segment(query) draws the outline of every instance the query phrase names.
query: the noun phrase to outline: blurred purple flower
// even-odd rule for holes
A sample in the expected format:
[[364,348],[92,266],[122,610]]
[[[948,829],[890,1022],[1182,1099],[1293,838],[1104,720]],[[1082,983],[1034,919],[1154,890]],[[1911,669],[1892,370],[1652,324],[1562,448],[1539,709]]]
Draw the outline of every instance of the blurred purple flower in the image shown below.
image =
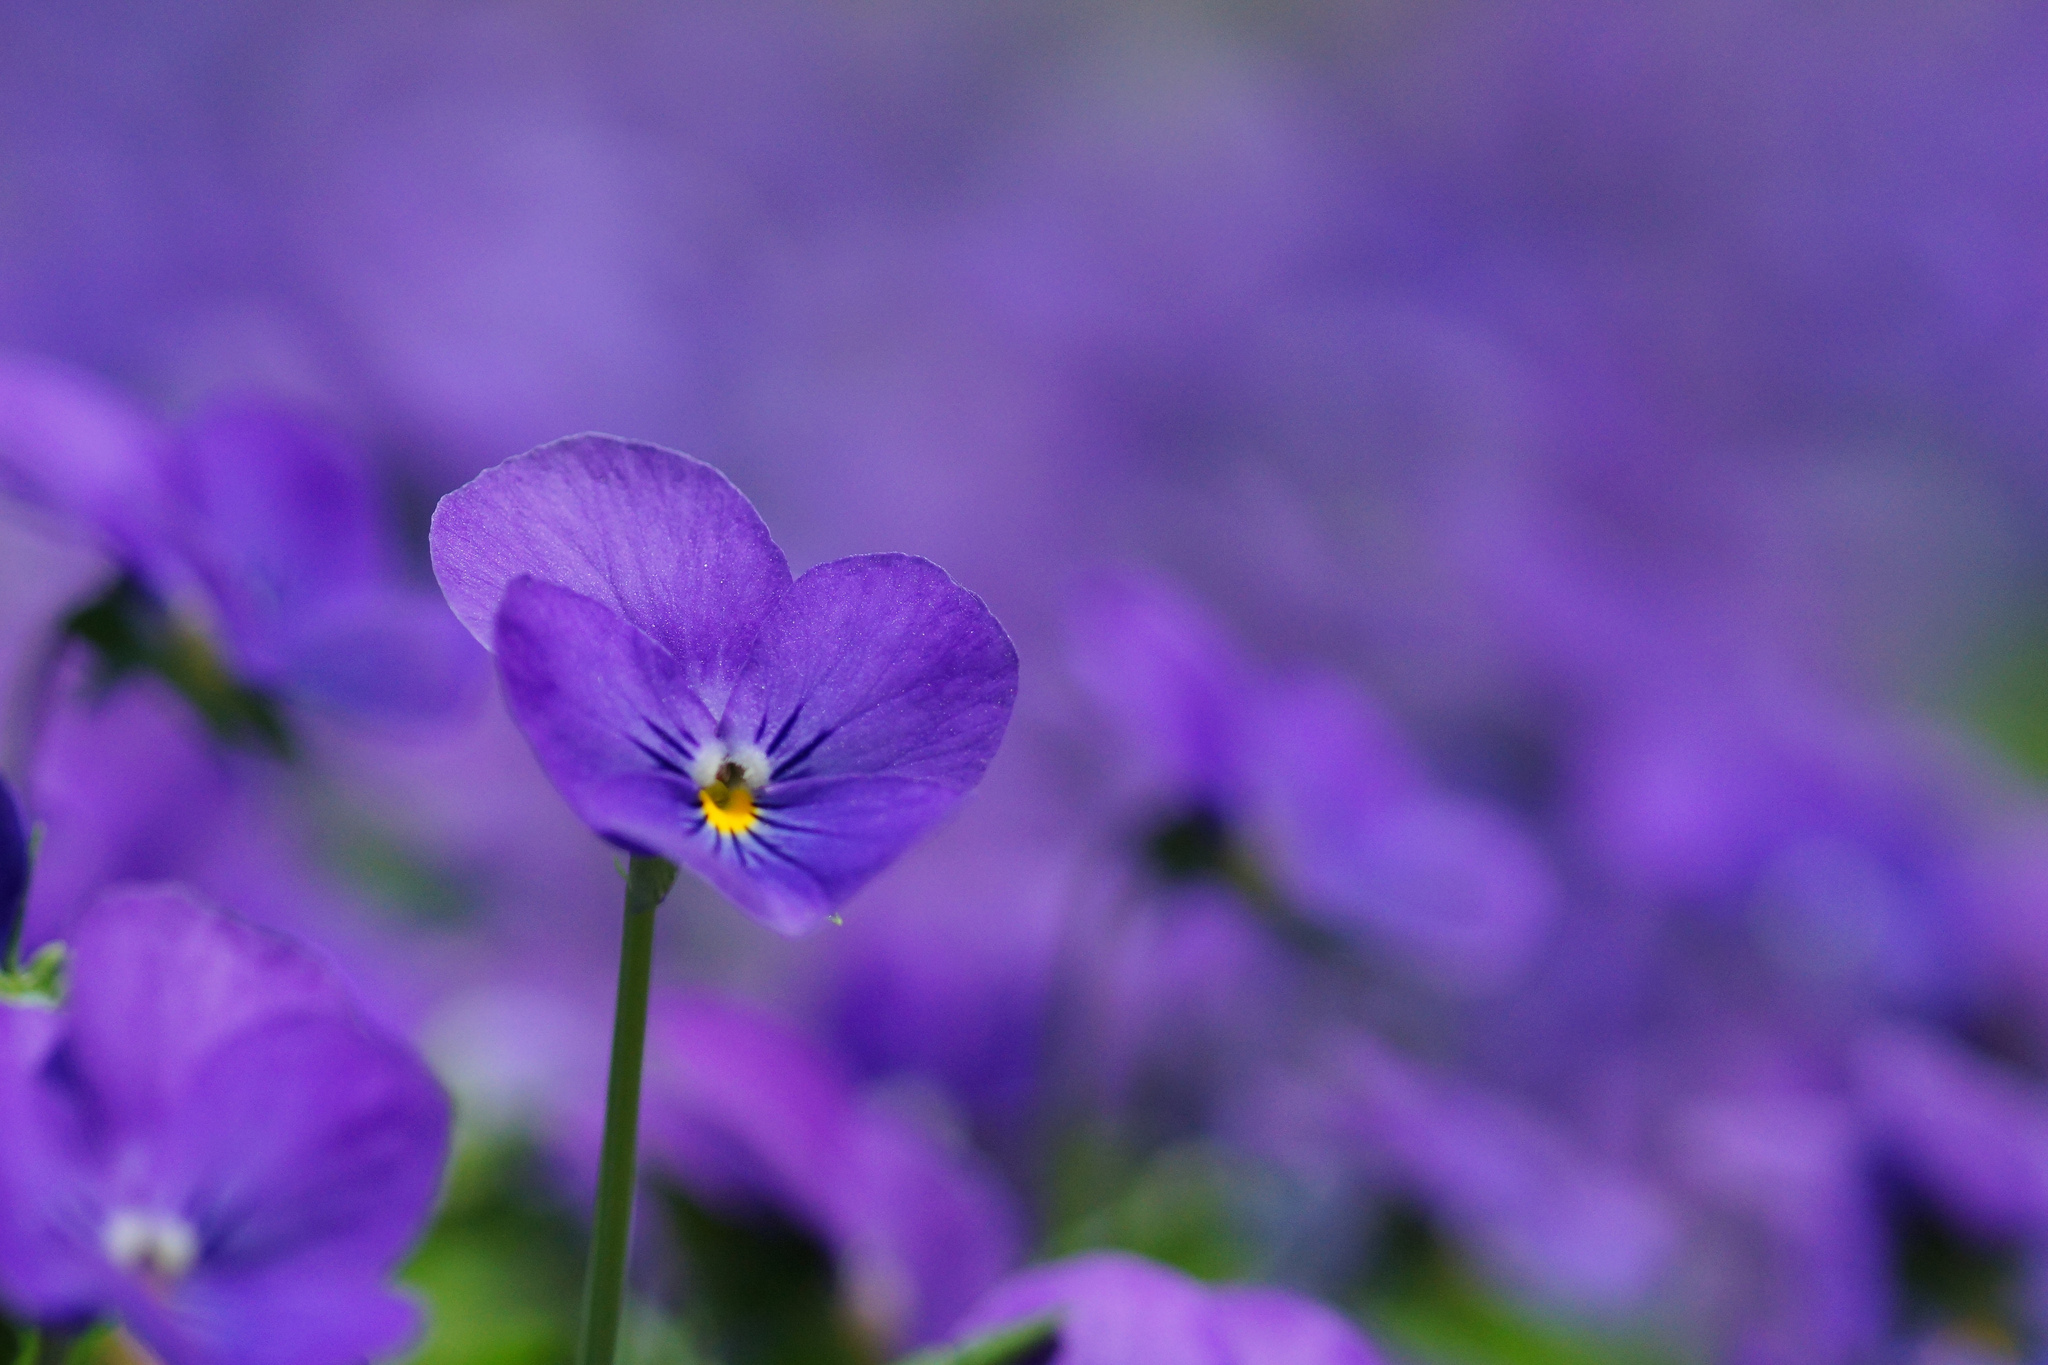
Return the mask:
[[1395,955],[1437,985],[1473,992],[1499,988],[1527,961],[1558,906],[1557,880],[1543,852],[1506,809],[1438,787],[1392,719],[1341,678],[1321,673],[1272,674],[1256,668],[1196,605],[1162,583],[1127,575],[1098,583],[1076,613],[1072,660],[1076,676],[1114,721],[1125,745],[1111,780],[1167,818],[1217,826],[1225,857],[1248,852],[1294,911],[1318,927]]
[[1244,1128],[1250,1140],[1317,1180],[1349,1178],[1367,1191],[1418,1203],[1478,1256],[1495,1276],[1525,1293],[1583,1308],[1623,1309],[1643,1302],[1677,1255],[1683,1224],[1673,1201],[1644,1175],[1584,1147],[1569,1132],[1501,1093],[1417,1065],[1361,1033],[1332,1044],[1318,1064],[1249,1098]]
[[588,825],[624,849],[671,858],[696,871],[757,919],[786,934],[812,929],[956,805],[977,782],[1000,741],[1016,694],[1017,655],[983,604],[927,561],[900,555],[858,556],[817,566],[792,582],[785,559],[748,501],[715,469],[673,452],[596,435],[560,441],[499,465],[441,501],[431,536],[436,571],[457,617],[496,654],[508,704],[553,782]]
[[25,807],[45,829],[26,903],[23,948],[28,951],[65,936],[109,884],[133,881],[177,881],[267,927],[313,940],[342,964],[374,1017],[390,1025],[403,1021],[419,1006],[440,963],[420,937],[325,866],[303,797],[280,766],[214,742],[198,715],[161,681],[145,675],[125,680],[102,692],[66,675],[56,681],[24,791]]
[[1771,980],[1807,995],[1893,1002],[1955,1001],[1975,985],[1990,964],[1962,896],[1973,827],[1994,809],[2000,785],[1989,765],[1936,725],[1864,713],[1809,686],[1755,685],[1742,678],[1696,674],[1685,687],[1648,686],[1608,704],[1576,757],[1575,793],[1586,843],[1624,888],[1740,930]]
[[1869,1183],[1868,1152],[1852,1111],[1835,1097],[1775,1084],[1732,1088],[1689,1097],[1669,1120],[1674,1171],[1715,1223],[1719,1236],[1742,1247],[1747,1280],[1728,1286],[1730,1297],[1717,1328],[1725,1358],[1761,1365],[1847,1365],[1876,1358],[1897,1311],[1885,1235]]
[[474,667],[430,597],[400,583],[365,460],[340,434],[305,414],[257,399],[217,402],[173,432],[90,375],[39,358],[0,355],[0,485],[74,535],[89,538],[171,610],[199,616],[239,681],[335,711],[372,718],[408,719],[443,715],[473,693]]
[[953,1336],[962,1339],[1045,1316],[1057,1321],[1057,1347],[1045,1365],[1254,1365],[1283,1361],[1290,1365],[1377,1365],[1383,1359],[1358,1329],[1325,1305],[1284,1291],[1259,1288],[1211,1288],[1170,1269],[1122,1253],[1093,1253],[1021,1272],[993,1290],[956,1326]]
[[76,926],[68,998],[56,1012],[0,1008],[0,1290],[12,1308],[45,1325],[76,1326],[110,1315],[170,1365],[344,1365],[397,1348],[416,1329],[417,1311],[384,1284],[430,1212],[447,1149],[449,1110],[437,1083],[410,1049],[363,1026],[334,975],[304,949],[205,908],[175,889],[142,888],[109,894]]
[[1877,1147],[1935,1203],[1971,1233],[1986,1240],[2022,1237],[2048,1243],[2048,1093],[2018,1072],[1975,1054],[1931,1029],[1896,1023],[1872,1028],[1850,1053],[1855,1104]]

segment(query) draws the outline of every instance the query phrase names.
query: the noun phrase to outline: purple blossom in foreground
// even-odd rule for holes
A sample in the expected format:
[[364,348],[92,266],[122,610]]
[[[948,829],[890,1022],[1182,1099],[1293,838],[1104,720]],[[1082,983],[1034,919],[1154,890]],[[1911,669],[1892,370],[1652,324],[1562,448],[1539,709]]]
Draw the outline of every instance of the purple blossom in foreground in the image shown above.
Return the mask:
[[437,1083],[409,1047],[365,1028],[333,973],[301,947],[200,906],[177,889],[141,888],[111,893],[80,921],[71,941],[71,991],[60,1009],[0,1008],[0,1296],[13,1311],[43,1325],[73,1327],[111,1316],[171,1365],[346,1365],[399,1348],[416,1328],[417,1311],[384,1283],[429,1214],[447,1150],[449,1110]]
[[471,695],[474,669],[432,598],[401,583],[366,460],[338,432],[298,411],[254,398],[216,402],[172,430],[88,374],[36,357],[0,354],[0,486],[71,534],[92,541],[161,602],[205,628],[240,681],[338,712],[372,718],[430,718],[444,714]]
[[1383,1358],[1354,1326],[1325,1305],[1284,1291],[1260,1288],[1209,1288],[1177,1272],[1123,1253],[1094,1253],[1023,1272],[997,1287],[968,1314],[954,1334],[963,1339],[1037,1318],[1052,1317],[1058,1321],[1057,1347],[1045,1365],[1258,1365],[1283,1361],[1290,1365],[1378,1365]]
[[508,706],[564,800],[599,834],[633,853],[669,858],[699,873],[754,917],[786,934],[812,929],[938,821],[976,784],[1002,738],[1016,694],[1017,654],[983,603],[927,561],[904,555],[861,555],[816,566],[796,579],[750,503],[712,467],[660,448],[588,434],[559,441],[499,465],[441,501],[431,531],[435,570],[456,616],[496,654]]

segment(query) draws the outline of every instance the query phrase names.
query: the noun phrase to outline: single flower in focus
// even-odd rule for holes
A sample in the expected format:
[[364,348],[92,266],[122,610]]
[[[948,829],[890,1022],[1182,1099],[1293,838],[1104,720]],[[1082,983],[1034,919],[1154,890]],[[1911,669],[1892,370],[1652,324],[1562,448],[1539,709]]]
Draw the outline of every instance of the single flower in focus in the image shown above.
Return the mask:
[[234,686],[341,714],[399,720],[441,716],[472,694],[473,667],[432,597],[403,582],[364,454],[330,426],[290,407],[252,397],[212,403],[173,429],[95,377],[39,357],[0,353],[0,488],[53,523],[56,531],[95,542],[123,575],[107,593],[73,617],[72,631],[94,643],[113,668],[154,667],[172,679],[225,731],[276,728]]
[[80,921],[71,941],[70,992],[58,1010],[0,1007],[0,1301],[38,1324],[67,1329],[115,1319],[168,1365],[349,1365],[400,1348],[415,1330],[418,1312],[385,1281],[427,1220],[445,1159],[450,1115],[442,1091],[413,1050],[364,1026],[333,973],[297,945],[202,907],[174,888],[142,888],[110,894]]
[[1005,732],[1017,688],[1017,654],[983,603],[927,561],[906,555],[861,555],[816,566],[796,579],[749,502],[711,466],[657,447],[588,434],[559,441],[499,465],[441,501],[431,531],[434,567],[455,615],[496,654],[508,706],[551,779],[583,821],[620,848],[688,865],[757,919],[787,934],[812,929],[938,821],[978,782]]
[[1277,1289],[1208,1287],[1174,1270],[1123,1253],[1093,1253],[1025,1271],[998,1286],[955,1328],[956,1339],[972,1339],[997,1329],[1038,1318],[1056,1322],[1056,1346],[1044,1365],[1347,1365],[1378,1365],[1383,1358],[1354,1326],[1322,1303]]

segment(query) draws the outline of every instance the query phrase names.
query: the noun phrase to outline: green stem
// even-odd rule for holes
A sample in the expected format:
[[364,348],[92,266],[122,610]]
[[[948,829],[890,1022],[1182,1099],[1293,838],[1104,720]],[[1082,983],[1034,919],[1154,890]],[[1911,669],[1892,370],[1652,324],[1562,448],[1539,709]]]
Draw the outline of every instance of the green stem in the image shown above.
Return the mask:
[[662,859],[634,856],[629,866],[625,899],[624,930],[593,1236],[586,1285],[579,1365],[614,1365],[622,1305],[636,1183],[637,1132],[656,909],[670,890],[678,873],[674,864]]

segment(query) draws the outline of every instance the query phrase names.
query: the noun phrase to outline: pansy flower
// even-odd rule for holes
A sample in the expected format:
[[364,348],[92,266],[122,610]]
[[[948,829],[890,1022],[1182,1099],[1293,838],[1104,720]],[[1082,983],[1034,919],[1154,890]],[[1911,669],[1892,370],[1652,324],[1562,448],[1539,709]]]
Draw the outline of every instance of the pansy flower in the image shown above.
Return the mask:
[[436,1081],[410,1047],[363,1024],[334,973],[298,945],[205,908],[174,888],[142,888],[110,894],[80,921],[72,940],[69,994],[57,1010],[0,1006],[0,1299],[33,1322],[63,1330],[115,1319],[170,1365],[349,1365],[403,1346],[419,1315],[386,1281],[426,1222],[447,1152],[449,1109]]
[[856,556],[819,565],[795,578],[754,508],[716,469],[658,447],[589,434],[555,442],[495,467],[441,501],[431,531],[435,570],[456,616],[496,654],[507,705],[551,779],[582,820],[620,848],[689,866],[759,920],[789,934],[816,926],[953,808],[978,781],[1005,731],[1017,688],[1017,657],[1006,634],[980,600],[926,560],[898,554]]
[[229,681],[212,675],[224,664],[233,681],[278,697],[357,717],[403,719],[439,716],[469,697],[475,670],[431,597],[401,579],[367,460],[339,431],[295,408],[250,396],[211,402],[178,427],[163,423],[96,377],[38,357],[0,353],[0,488],[66,535],[95,544],[124,576],[76,629],[115,651],[153,651],[160,667],[203,702]]
[[1072,675],[1111,723],[1118,763],[1105,782],[1124,786],[1128,804],[1151,815],[1147,854],[1168,880],[1215,877],[1266,900],[1276,894],[1297,925],[1350,942],[1364,952],[1397,961],[1434,986],[1474,994],[1503,989],[1534,957],[1559,908],[1558,878],[1543,849],[1510,808],[1439,784],[1394,718],[1345,678],[1319,671],[1262,669],[1201,607],[1164,582],[1131,573],[1096,581],[1074,611],[1070,658]]

